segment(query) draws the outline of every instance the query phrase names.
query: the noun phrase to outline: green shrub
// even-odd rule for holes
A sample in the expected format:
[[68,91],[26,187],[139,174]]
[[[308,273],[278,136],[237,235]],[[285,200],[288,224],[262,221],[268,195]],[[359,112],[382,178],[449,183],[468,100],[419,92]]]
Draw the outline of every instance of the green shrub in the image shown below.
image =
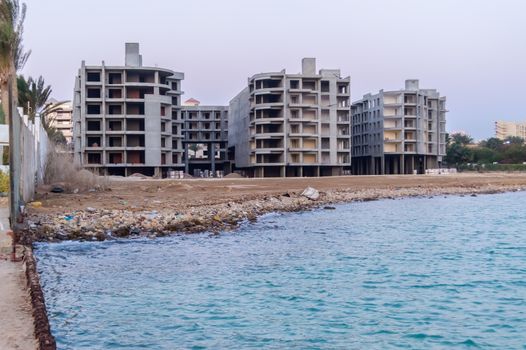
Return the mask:
[[5,193],[9,192],[10,183],[9,179],[9,175],[2,171],[0,171],[0,192],[5,192]]

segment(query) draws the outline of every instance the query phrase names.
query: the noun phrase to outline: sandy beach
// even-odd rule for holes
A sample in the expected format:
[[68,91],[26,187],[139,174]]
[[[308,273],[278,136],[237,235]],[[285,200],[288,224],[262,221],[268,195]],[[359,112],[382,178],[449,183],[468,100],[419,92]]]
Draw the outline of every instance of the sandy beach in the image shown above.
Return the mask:
[[[526,174],[514,173],[470,173],[453,175],[389,176],[356,176],[316,178],[216,179],[162,180],[138,179],[111,179],[106,189],[81,193],[51,193],[46,189],[40,189],[35,205],[29,205],[25,241],[49,241],[70,239],[89,240],[101,240],[134,235],[160,236],[176,232],[190,232],[217,231],[234,228],[243,220],[254,220],[260,215],[274,211],[295,211],[344,202],[418,196],[453,195],[475,195],[481,193],[494,193],[526,189]],[[318,200],[311,200],[300,194],[307,187],[315,188],[320,194]]]

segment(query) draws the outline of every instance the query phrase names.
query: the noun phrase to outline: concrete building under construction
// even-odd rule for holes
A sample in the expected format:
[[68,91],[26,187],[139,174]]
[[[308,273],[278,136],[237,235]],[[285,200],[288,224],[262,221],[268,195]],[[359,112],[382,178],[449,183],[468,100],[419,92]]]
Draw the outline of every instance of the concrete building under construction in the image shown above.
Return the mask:
[[230,163],[227,156],[228,128],[228,106],[201,106],[199,101],[192,98],[184,102],[182,108],[182,118],[184,122],[182,131],[183,135],[184,158],[185,172],[196,177],[200,176],[211,177],[230,173]]
[[377,94],[367,94],[360,100],[352,103],[352,164],[353,174],[360,175],[401,174],[425,173],[426,169],[439,168],[446,153],[446,98],[440,95],[436,89],[420,89],[418,80],[406,80],[405,89],[396,91],[381,91]]
[[97,66],[86,65],[83,61],[76,78],[73,105],[73,119],[74,157],[76,164],[102,175],[117,175],[126,176],[136,172],[148,175],[162,176],[170,169],[184,169],[182,140],[181,93],[181,84],[185,74],[162,68],[143,66],[138,43],[126,43],[125,64],[121,66],[109,66],[103,63]]
[[351,159],[350,146],[350,77],[342,78],[339,70],[322,69],[317,74],[315,58],[304,58],[302,62],[302,72],[297,74],[289,74],[284,71],[257,74],[248,79],[248,86],[230,101],[228,143],[230,152],[234,158],[235,167],[247,175],[256,177],[317,176],[342,175],[350,172]]

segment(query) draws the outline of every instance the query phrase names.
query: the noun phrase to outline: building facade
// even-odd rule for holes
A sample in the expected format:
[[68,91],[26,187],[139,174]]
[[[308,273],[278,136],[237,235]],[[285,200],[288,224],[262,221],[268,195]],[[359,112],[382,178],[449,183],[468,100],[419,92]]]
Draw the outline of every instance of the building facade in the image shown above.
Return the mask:
[[418,80],[406,80],[405,89],[397,91],[381,91],[375,95],[367,94],[360,100],[352,103],[352,164],[353,174],[360,175],[401,174],[425,173],[426,169],[439,168],[446,153],[446,98],[441,96],[438,91],[431,89],[420,89]]
[[522,138],[526,141],[526,122],[522,122],[499,121],[495,121],[495,132],[496,138],[503,140],[509,137],[518,137]]
[[298,74],[288,74],[284,71],[257,74],[248,79],[248,86],[231,100],[228,123],[229,127],[228,137],[229,153],[233,155],[236,169],[254,177],[317,176],[342,175],[350,172],[351,159],[350,114],[350,77],[342,78],[339,70],[322,69],[317,74],[315,58],[304,58],[302,62],[302,72]]
[[69,101],[62,103],[54,100],[53,103],[59,105],[48,117],[50,122],[50,126],[61,132],[64,136],[68,145],[72,144],[73,138],[73,127],[72,114],[73,112],[72,103]]
[[201,106],[198,100],[193,99],[189,99],[182,105],[183,133],[183,139],[185,172],[196,177],[202,176],[207,177],[211,177],[230,173],[230,163],[227,157],[228,127],[228,106]]
[[181,84],[185,74],[162,68],[143,66],[138,43],[126,43],[125,66],[106,66],[103,61],[101,66],[89,66],[83,61],[76,78],[73,105],[73,119],[74,157],[76,164],[102,175],[116,175],[127,176],[133,173],[140,173],[151,176],[161,176],[171,169],[184,169],[183,159],[181,101]]

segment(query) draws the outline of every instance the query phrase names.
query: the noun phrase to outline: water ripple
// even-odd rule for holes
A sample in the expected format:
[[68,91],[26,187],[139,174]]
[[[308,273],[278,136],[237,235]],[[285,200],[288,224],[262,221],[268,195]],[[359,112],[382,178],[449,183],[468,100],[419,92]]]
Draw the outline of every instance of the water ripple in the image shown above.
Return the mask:
[[53,332],[61,349],[405,349],[437,348],[442,349],[526,349],[526,213],[526,192],[472,197],[455,197],[357,203],[337,206],[337,210],[267,215],[255,223],[244,223],[239,231],[219,234],[179,235],[157,239],[137,239],[82,243],[38,244],[36,252]]

